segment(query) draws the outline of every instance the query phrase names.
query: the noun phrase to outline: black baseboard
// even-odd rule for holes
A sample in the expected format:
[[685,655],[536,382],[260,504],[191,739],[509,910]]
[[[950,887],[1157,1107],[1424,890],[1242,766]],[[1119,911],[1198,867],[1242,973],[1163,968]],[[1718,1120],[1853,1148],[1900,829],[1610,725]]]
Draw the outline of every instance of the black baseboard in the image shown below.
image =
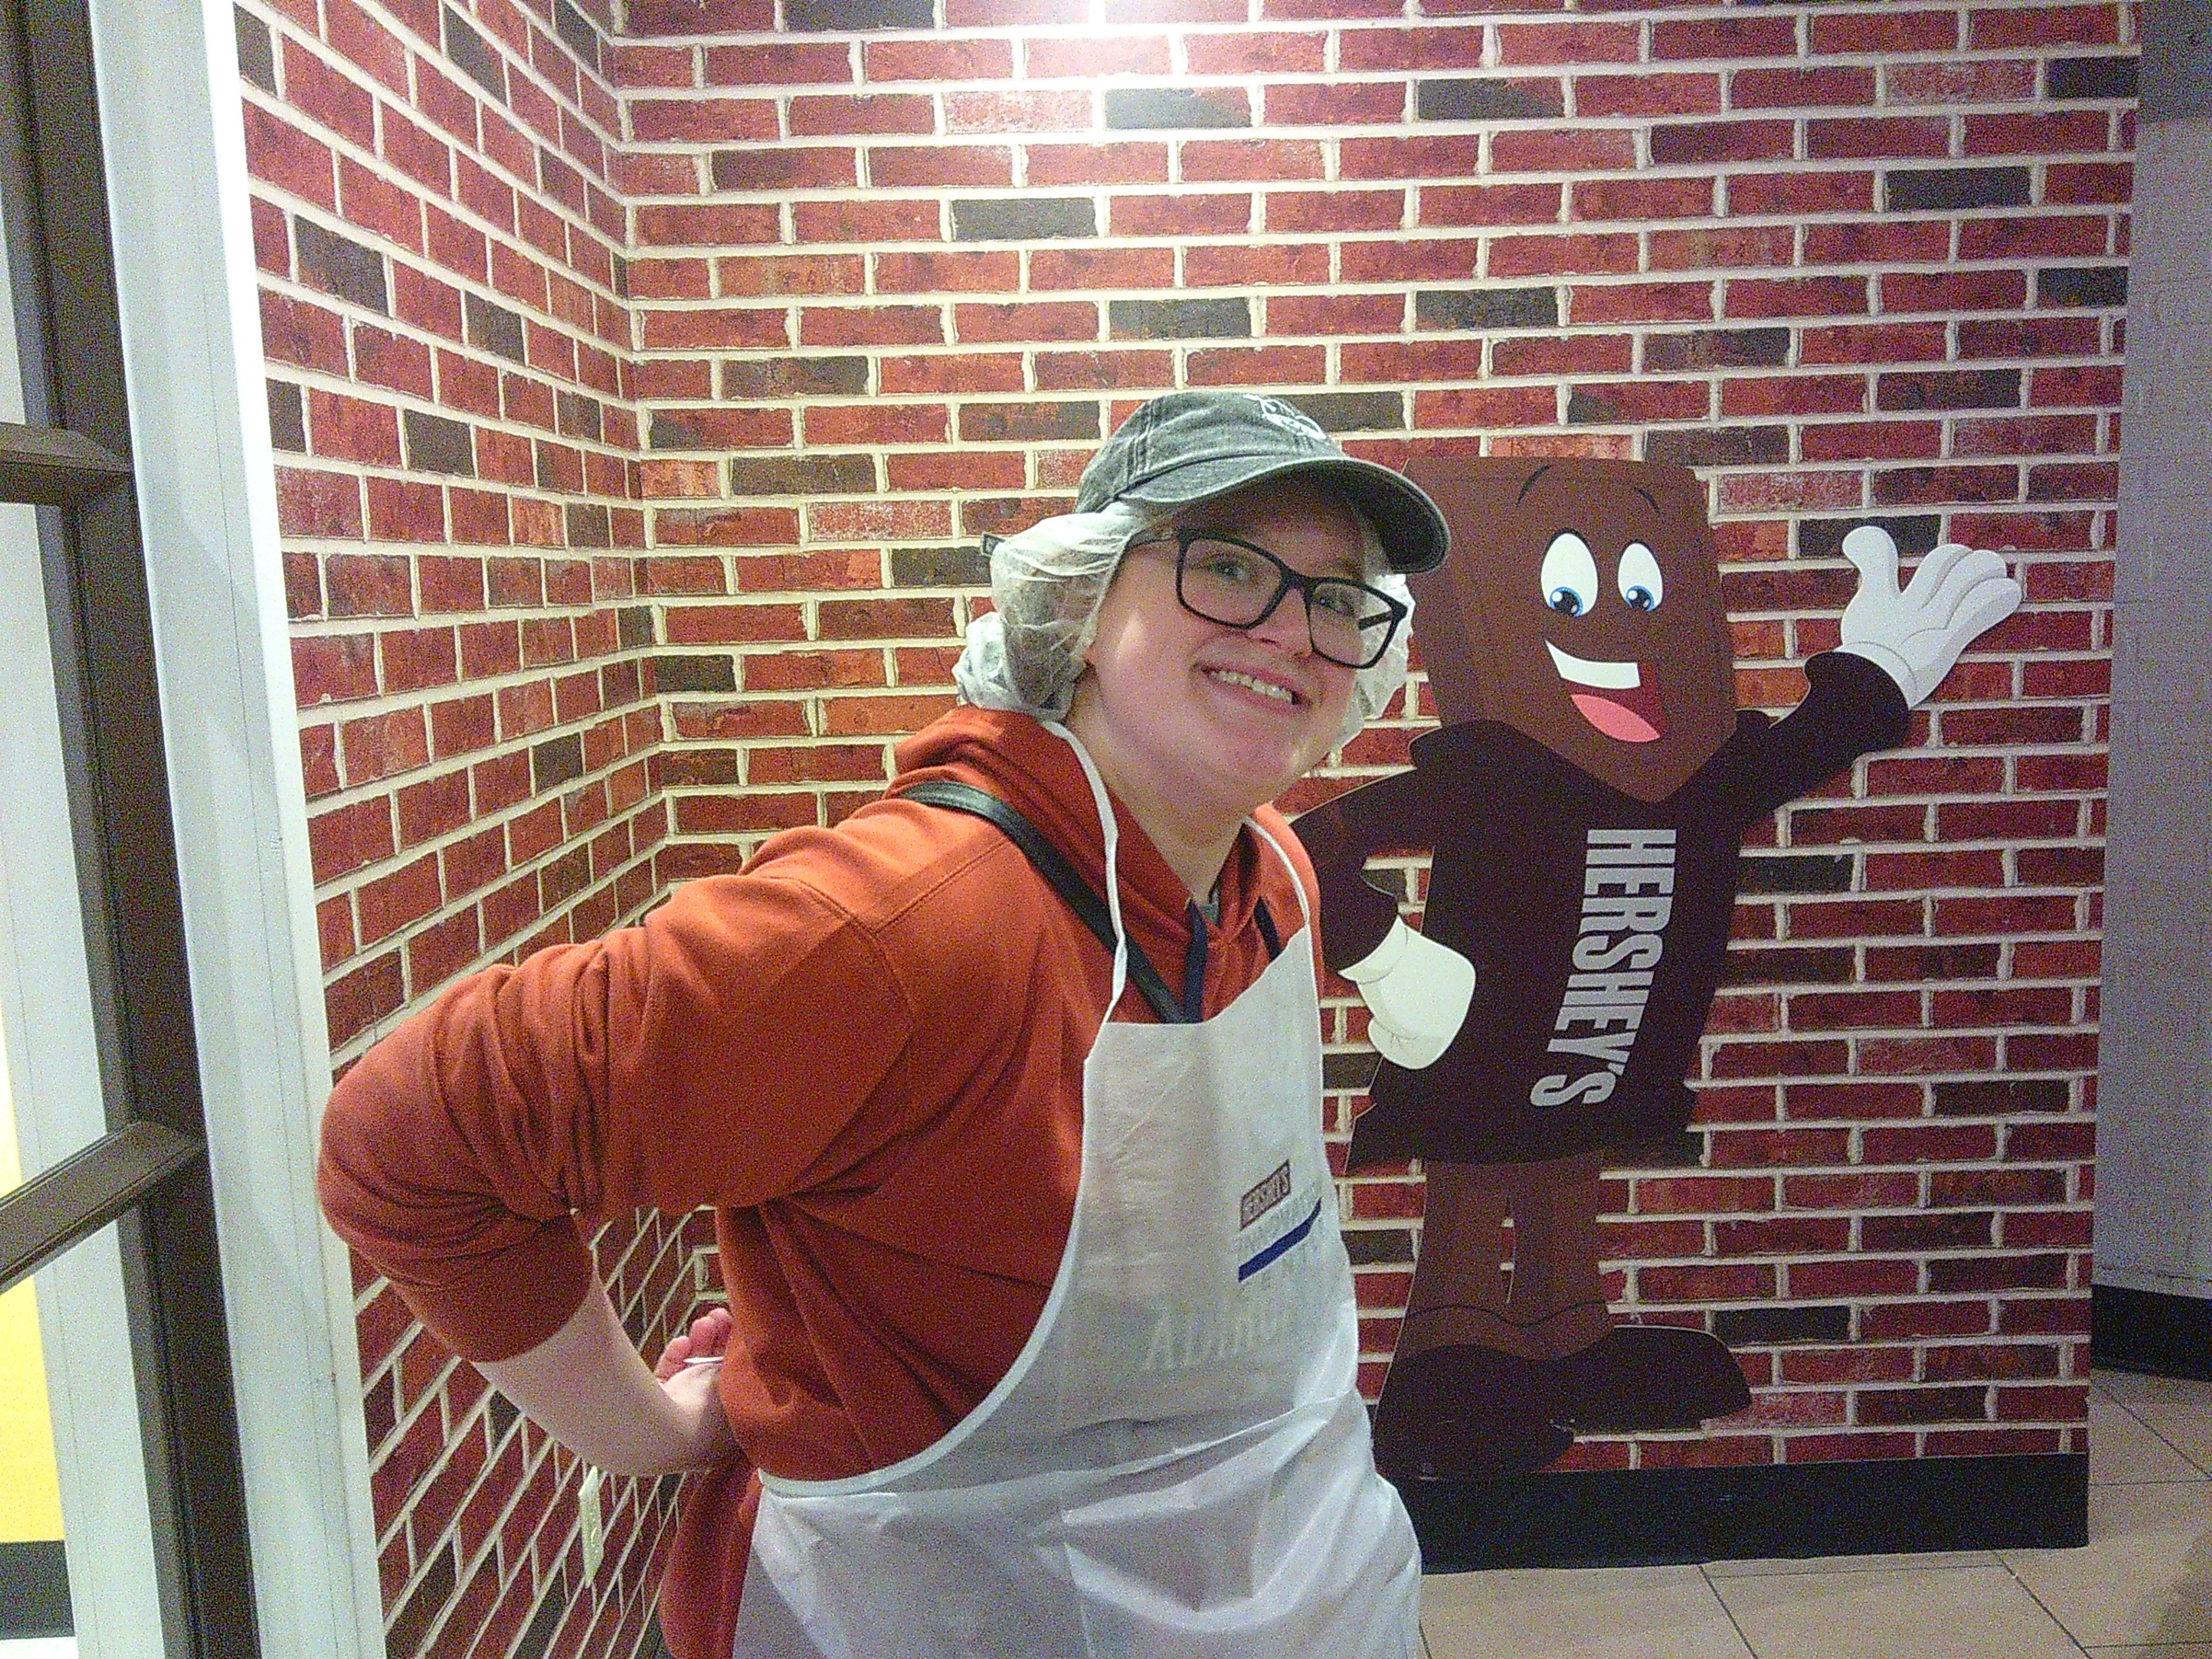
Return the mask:
[[[1490,1483],[1411,1482],[1403,1490],[1429,1571],[1455,1571],[1486,1568],[1620,1566],[1743,1559],[2078,1547],[2087,1542],[2087,1456],[2063,1455],[1896,1460],[1715,1468],[1537,1474]],[[0,1542],[0,1639],[66,1636],[74,1631],[62,1544]]]
[[74,1632],[64,1545],[58,1541],[0,1542],[0,1640],[70,1636]]
[[2081,1454],[1888,1460],[1728,1468],[1536,1474],[1486,1483],[1409,1482],[1402,1490],[1419,1537],[1427,1571],[1635,1565],[1726,1559],[2074,1547],[2087,1543],[2087,1459]]
[[2094,1364],[2118,1370],[2193,1379],[2212,1379],[2212,1301],[2179,1295],[2144,1291],[2096,1284],[2092,1291],[2092,1359]]

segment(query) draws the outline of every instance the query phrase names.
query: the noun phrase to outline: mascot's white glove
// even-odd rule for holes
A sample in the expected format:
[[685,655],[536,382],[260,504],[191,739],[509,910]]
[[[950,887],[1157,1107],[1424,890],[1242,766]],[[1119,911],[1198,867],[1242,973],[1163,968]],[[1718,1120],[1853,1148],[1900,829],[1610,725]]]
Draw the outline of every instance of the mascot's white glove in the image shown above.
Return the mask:
[[1899,686],[1908,707],[1917,707],[1931,695],[1967,645],[2018,608],[2023,593],[1997,553],[1954,544],[1939,544],[1923,559],[1901,594],[1899,588],[1899,553],[1893,538],[1878,526],[1861,525],[1844,536],[1841,551],[1860,573],[1860,586],[1842,616],[1840,649],[1863,657],[1883,669]]
[[1397,919],[1382,944],[1358,962],[1340,971],[1358,986],[1370,1012],[1370,1038],[1383,1057],[1408,1070],[1427,1067],[1441,1057],[1458,1034],[1471,1001],[1476,977],[1473,964],[1458,951],[1413,931]]

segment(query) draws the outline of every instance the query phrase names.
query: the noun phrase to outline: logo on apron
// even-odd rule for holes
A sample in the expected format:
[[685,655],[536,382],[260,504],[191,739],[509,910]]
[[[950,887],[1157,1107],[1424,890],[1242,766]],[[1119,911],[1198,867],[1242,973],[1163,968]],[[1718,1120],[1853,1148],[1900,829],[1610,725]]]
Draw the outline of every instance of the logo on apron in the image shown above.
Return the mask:
[[1291,1165],[1287,1160],[1244,1194],[1240,1203],[1239,1231],[1246,1229],[1289,1196],[1291,1188]]
[[1240,1282],[1247,1280],[1279,1258],[1310,1236],[1319,1216],[1323,1199],[1317,1199],[1304,1219],[1239,1264],[1237,1275]]

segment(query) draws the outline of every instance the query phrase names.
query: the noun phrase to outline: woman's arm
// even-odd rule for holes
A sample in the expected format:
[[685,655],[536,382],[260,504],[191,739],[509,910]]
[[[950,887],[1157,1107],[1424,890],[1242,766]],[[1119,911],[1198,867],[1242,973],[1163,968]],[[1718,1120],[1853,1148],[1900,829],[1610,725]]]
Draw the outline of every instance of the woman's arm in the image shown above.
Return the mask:
[[665,1380],[658,1380],[630,1343],[604,1288],[594,1282],[574,1313],[550,1338],[513,1358],[477,1363],[484,1376],[541,1428],[587,1462],[616,1475],[653,1475],[711,1465],[731,1456],[737,1449],[718,1392],[719,1364],[675,1364]]
[[595,1275],[585,1236],[605,1218],[647,1206],[667,1212],[759,1203],[828,1179],[899,1126],[869,1115],[876,1088],[912,1029],[902,988],[866,934],[830,903],[795,883],[736,878],[692,884],[644,923],[590,945],[558,947],[465,980],[362,1056],[338,1085],[323,1117],[319,1184],[326,1215],[444,1344],[470,1361],[506,1361],[542,1347],[576,1314]]

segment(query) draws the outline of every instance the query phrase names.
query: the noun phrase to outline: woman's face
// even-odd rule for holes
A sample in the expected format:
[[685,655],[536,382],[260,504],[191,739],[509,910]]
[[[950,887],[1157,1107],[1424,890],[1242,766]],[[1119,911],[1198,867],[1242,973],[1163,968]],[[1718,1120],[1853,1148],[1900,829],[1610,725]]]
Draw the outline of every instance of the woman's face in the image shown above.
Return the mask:
[[[1105,598],[1070,719],[1097,752],[1118,793],[1148,789],[1174,811],[1226,815],[1231,823],[1275,798],[1328,753],[1343,726],[1356,672],[1312,651],[1303,596],[1287,592],[1273,614],[1255,628],[1241,630],[1207,621],[1186,610],[1176,597],[1175,544],[1170,541],[1131,549]],[[1308,483],[1264,482],[1183,513],[1174,524],[1220,530],[1264,548],[1302,574],[1361,579],[1364,567],[1361,520],[1340,497]]]

